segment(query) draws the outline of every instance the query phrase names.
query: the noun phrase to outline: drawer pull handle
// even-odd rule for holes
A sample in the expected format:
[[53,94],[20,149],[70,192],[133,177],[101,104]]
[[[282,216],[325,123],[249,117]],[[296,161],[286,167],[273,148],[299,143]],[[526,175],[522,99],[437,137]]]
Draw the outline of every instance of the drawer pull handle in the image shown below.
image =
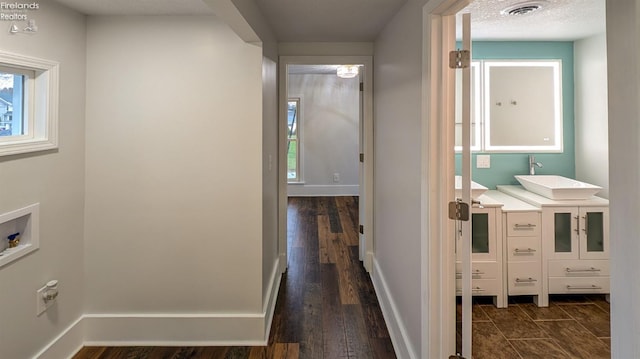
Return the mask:
[[537,226],[534,224],[530,224],[530,223],[528,224],[514,224],[514,230],[532,230]]
[[514,249],[514,251],[515,254],[526,253],[532,253],[536,252],[536,249],[529,248],[523,249],[518,248]]
[[[479,287],[474,287],[476,288],[472,288],[472,292],[482,292],[486,291],[486,290]],[[462,290],[460,289],[456,289],[456,294],[461,294],[462,292]]]
[[593,285],[589,286],[574,286],[568,285],[566,286],[567,290],[600,290],[603,288],[600,286]]
[[[476,269],[477,270],[472,271],[472,276],[477,276],[485,274],[485,273],[481,271]],[[460,272],[456,272],[456,278],[458,279],[462,278],[462,273]]]
[[516,278],[515,281],[517,283],[528,283],[537,282],[537,279],[534,279],[530,277],[528,278],[523,279],[519,278]]
[[589,272],[598,272],[602,270],[593,267],[580,269],[575,269],[567,267],[566,269],[566,273],[570,273]]

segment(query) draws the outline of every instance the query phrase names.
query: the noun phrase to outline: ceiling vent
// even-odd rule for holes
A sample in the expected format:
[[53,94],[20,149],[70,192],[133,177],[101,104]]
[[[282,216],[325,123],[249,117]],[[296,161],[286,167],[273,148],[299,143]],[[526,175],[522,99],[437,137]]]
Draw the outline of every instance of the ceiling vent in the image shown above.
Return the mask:
[[533,12],[543,7],[543,2],[524,2],[526,3],[521,3],[510,6],[502,10],[501,13],[502,15],[517,16],[525,15]]

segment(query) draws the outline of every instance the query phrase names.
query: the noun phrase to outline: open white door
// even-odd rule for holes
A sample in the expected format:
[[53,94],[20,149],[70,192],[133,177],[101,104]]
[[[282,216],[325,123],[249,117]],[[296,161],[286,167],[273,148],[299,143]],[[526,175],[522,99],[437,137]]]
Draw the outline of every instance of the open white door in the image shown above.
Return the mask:
[[364,143],[365,136],[364,109],[364,87],[363,76],[360,74],[359,112],[359,170],[359,187],[360,191],[359,202],[359,257],[360,261],[364,261],[366,257],[366,242],[364,234],[364,224],[366,220],[365,202],[367,197],[364,193],[366,186],[365,179],[364,152],[365,152]]
[[462,48],[459,52],[458,74],[462,76],[462,167],[461,171],[462,181],[462,201],[468,210],[466,220],[461,221],[460,244],[459,248],[458,259],[461,263],[462,271],[462,355],[465,358],[472,358],[472,273],[471,216],[470,212],[472,207],[471,188],[471,68],[470,64],[471,54],[470,13],[465,13],[462,17]]

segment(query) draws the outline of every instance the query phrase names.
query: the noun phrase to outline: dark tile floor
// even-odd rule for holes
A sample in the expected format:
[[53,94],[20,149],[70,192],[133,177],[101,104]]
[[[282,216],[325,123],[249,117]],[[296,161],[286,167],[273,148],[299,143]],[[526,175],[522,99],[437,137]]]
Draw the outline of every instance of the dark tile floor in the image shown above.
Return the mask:
[[[610,307],[604,296],[596,295],[591,296],[574,295],[570,296],[551,296],[549,308],[539,308],[533,302],[532,297],[510,297],[509,308],[499,309],[482,297],[474,298],[472,323],[473,359],[492,358],[519,359],[540,358],[564,358],[569,359],[580,358],[589,359],[610,358]],[[458,318],[460,318],[461,307],[458,303]],[[457,328],[461,328],[460,322]]]

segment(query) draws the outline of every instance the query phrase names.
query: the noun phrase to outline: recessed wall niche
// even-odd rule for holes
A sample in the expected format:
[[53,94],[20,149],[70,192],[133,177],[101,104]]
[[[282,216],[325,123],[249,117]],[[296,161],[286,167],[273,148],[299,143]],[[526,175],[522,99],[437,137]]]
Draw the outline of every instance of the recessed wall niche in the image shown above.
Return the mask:
[[0,269],[4,266],[38,249],[39,247],[39,202],[26,207],[6,213],[0,215]]

